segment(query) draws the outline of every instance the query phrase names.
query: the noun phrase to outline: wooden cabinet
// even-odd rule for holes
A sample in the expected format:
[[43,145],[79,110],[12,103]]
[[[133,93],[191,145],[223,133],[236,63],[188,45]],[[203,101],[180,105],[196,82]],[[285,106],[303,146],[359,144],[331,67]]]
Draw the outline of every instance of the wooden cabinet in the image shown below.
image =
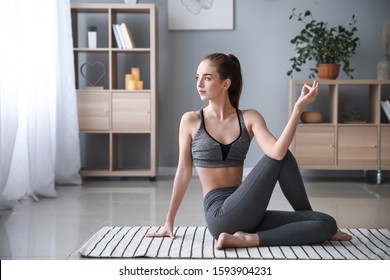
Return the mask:
[[[156,177],[156,13],[154,4],[72,4],[71,9],[77,96],[82,168],[80,172],[82,176],[144,176],[152,178]],[[133,48],[119,48],[112,25],[125,23],[135,43]],[[131,73],[131,68],[138,68],[143,87],[135,90],[126,88],[125,75]],[[97,26],[97,48],[89,48],[87,36],[89,26]]]
[[340,166],[346,166],[355,167],[361,169],[376,169],[378,166],[378,131],[377,127],[369,126],[370,127],[360,126],[355,127],[350,126],[346,127],[338,127],[338,160],[337,164]]
[[390,170],[390,126],[382,126],[380,136],[381,134],[380,149],[380,165],[383,169]]
[[114,93],[112,100],[112,124],[113,130],[118,131],[146,132],[150,131],[151,127],[151,115],[150,108],[151,104],[150,95],[141,93],[130,97],[127,93]]
[[79,129],[82,131],[109,131],[110,127],[110,105],[109,92],[101,91],[103,92],[85,91],[78,91],[77,97],[78,109]]
[[[317,100],[306,109],[306,111],[314,111],[322,113],[324,120],[320,123],[298,123],[296,134],[290,147],[302,169],[345,170],[378,170],[377,183],[381,182],[381,170],[390,170],[390,124],[381,107],[381,100],[390,100],[390,80],[320,80],[320,88]],[[291,80],[289,86],[289,112],[291,113],[296,100],[299,96],[302,85],[306,83],[311,85],[312,81],[304,80]]]
[[334,127],[330,126],[314,127],[316,126],[299,126],[297,130],[295,142],[295,156],[299,159],[299,163],[303,166],[315,166],[317,167],[333,165],[335,164],[335,134]]

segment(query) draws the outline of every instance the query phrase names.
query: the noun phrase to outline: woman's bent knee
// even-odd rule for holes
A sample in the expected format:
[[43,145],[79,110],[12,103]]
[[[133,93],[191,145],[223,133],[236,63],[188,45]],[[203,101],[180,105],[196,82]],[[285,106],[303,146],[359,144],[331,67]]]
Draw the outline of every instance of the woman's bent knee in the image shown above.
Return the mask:
[[331,216],[327,214],[322,213],[323,217],[321,218],[322,222],[322,228],[323,232],[324,240],[327,240],[334,235],[337,231],[337,223],[335,219]]

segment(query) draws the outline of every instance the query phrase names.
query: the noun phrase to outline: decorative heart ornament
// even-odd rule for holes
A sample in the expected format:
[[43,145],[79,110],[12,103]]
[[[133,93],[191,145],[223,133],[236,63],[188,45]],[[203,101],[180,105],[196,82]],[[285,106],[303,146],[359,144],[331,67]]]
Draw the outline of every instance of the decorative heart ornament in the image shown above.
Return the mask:
[[[97,62],[87,62],[82,64],[80,68],[80,72],[82,77],[85,79],[90,86],[96,86],[103,78],[106,72],[106,69],[103,63],[99,61],[95,61]],[[87,74],[88,72],[91,73],[92,71],[100,73],[100,74],[98,77],[94,82],[87,78]]]

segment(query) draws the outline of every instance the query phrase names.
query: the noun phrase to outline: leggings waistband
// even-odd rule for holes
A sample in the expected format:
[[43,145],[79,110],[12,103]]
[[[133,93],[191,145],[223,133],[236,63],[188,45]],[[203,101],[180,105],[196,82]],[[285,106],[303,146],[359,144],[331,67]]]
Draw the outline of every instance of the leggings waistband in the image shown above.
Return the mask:
[[232,187],[227,187],[219,188],[209,191],[205,196],[203,200],[204,204],[204,208],[207,212],[207,210],[214,202],[219,201],[223,201],[233,193],[237,190],[238,186],[230,186]]

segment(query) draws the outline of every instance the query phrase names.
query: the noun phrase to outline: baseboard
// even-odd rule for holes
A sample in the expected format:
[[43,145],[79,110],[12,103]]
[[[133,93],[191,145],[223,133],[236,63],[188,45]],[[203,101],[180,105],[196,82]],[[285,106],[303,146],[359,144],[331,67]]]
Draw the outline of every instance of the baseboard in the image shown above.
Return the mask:
[[[371,171],[353,170],[302,170],[302,176],[309,178],[360,178],[375,177],[376,175],[376,170]],[[158,173],[157,171],[158,176],[168,176],[166,177],[174,176],[176,172],[177,167],[158,167]],[[382,178],[385,179],[390,178],[390,171],[382,171]],[[244,177],[247,176],[253,167],[244,167]],[[195,167],[193,170],[193,177],[198,177]]]
[[[158,176],[174,176],[176,172],[177,167],[158,167],[157,172]],[[244,178],[252,169],[252,167],[247,167],[245,168],[244,169]],[[193,177],[198,177],[198,175],[195,168],[193,170]]]

